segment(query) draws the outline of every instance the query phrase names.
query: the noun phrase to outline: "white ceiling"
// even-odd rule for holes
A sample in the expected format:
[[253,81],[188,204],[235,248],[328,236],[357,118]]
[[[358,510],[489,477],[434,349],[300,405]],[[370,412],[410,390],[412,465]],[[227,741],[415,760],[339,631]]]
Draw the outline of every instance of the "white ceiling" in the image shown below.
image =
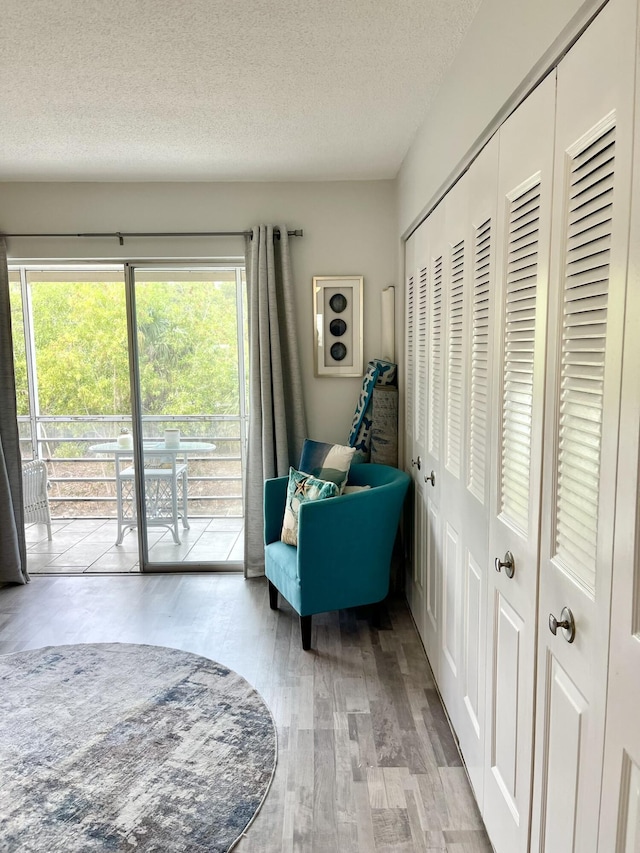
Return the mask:
[[3,0],[0,12],[0,180],[123,181],[313,180],[393,178],[481,1],[479,0],[116,0]]

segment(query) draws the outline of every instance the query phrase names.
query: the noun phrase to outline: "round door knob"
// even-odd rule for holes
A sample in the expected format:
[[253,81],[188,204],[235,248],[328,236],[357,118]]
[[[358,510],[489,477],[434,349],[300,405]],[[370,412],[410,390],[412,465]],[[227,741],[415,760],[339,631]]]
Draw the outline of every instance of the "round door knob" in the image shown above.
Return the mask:
[[435,472],[432,470],[429,476],[424,475],[424,481],[425,483],[430,482],[432,486],[435,486]]
[[563,635],[567,642],[573,643],[575,636],[575,621],[571,610],[567,607],[563,607],[560,620],[557,619],[554,614],[549,614],[549,627],[552,634],[556,635],[559,627],[562,631]]
[[420,470],[421,468],[421,458],[419,455],[416,460],[412,459],[411,462],[412,467],[415,466]]
[[515,561],[512,552],[506,551],[503,561],[497,556],[494,563],[496,571],[500,573],[503,567],[508,578],[513,578],[515,571]]

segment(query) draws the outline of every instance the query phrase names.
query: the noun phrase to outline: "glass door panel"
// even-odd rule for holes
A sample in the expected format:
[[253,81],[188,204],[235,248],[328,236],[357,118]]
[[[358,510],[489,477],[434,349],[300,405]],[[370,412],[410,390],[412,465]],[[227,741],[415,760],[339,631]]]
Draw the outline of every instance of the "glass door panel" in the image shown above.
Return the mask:
[[107,573],[140,571],[136,534],[119,543],[119,504],[114,452],[121,429],[131,430],[131,417],[125,288],[122,266],[70,266],[22,267],[11,271],[10,284],[15,368],[22,461],[28,567],[30,573]]
[[[242,469],[245,404],[244,364],[245,360],[241,268],[236,268],[130,267],[132,294],[133,334],[135,338],[139,422],[142,444],[142,464],[145,522],[144,565],[153,571],[159,568],[178,570],[224,567],[241,564],[243,535]],[[134,470],[124,468],[120,475],[124,495],[131,504],[135,499]]]
[[9,285],[14,365],[14,373],[16,389],[16,399],[21,457],[23,461],[33,460],[34,456],[32,429],[32,419],[30,415],[30,402],[29,379],[27,365],[27,339],[25,333],[25,320],[23,312],[23,291],[21,274],[20,270],[9,270]]

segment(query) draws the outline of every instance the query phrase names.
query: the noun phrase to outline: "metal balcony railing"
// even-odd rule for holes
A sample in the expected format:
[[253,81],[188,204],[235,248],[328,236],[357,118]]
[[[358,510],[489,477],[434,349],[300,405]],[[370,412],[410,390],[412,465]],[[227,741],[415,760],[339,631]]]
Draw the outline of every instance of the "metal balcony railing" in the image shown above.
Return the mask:
[[[131,429],[131,418],[119,415],[57,416],[18,417],[23,462],[35,458],[46,461],[50,485],[49,496],[52,517],[62,519],[82,517],[109,518],[116,516],[116,485],[114,460],[91,453],[90,446],[106,442],[115,442],[122,428]],[[189,454],[188,483],[189,517],[243,517],[243,485],[245,425],[240,416],[212,415],[172,416],[143,417],[144,440],[162,440],[165,427],[179,427],[183,438],[214,443],[216,447],[211,453]]]

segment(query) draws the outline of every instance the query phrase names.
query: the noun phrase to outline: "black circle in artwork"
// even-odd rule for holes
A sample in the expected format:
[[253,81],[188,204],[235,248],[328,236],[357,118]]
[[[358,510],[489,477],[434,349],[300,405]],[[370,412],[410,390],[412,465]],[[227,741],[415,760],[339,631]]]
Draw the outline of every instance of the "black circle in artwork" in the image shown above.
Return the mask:
[[347,349],[345,345],[341,342],[335,342],[331,347],[330,351],[332,358],[336,361],[342,361],[345,357],[347,353]]
[[347,328],[347,324],[342,318],[337,318],[332,320],[329,327],[331,334],[337,337],[342,336],[345,332]]
[[346,309],[347,305],[347,298],[341,293],[336,293],[330,298],[329,303],[332,310],[337,313],[341,313]]

